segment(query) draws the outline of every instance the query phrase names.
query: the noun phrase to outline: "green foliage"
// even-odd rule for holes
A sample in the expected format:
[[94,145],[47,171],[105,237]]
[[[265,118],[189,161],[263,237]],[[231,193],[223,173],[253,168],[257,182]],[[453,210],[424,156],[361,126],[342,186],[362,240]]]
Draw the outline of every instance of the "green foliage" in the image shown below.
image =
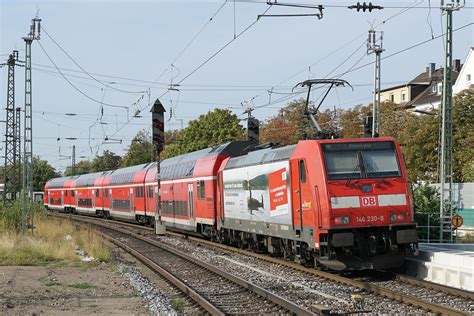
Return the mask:
[[133,139],[131,143],[128,148],[127,154],[123,157],[121,165],[123,167],[133,166],[150,162],[155,161],[156,156],[154,150],[151,140],[150,130],[144,129],[137,134]]
[[46,160],[42,160],[38,157],[33,157],[32,165],[33,179],[33,191],[43,191],[45,183],[49,180],[60,176],[60,173],[55,170]]
[[[79,161],[76,165],[75,175],[87,174],[88,173],[94,172],[93,166],[91,161],[86,160],[81,160],[83,161]],[[64,173],[64,176],[72,176],[73,174],[72,170],[72,166],[67,166],[67,167]]]
[[186,305],[185,301],[179,298],[173,298],[170,302],[171,307],[175,310],[180,313],[183,313]]
[[118,155],[108,150],[104,150],[102,155],[99,155],[94,158],[92,162],[92,169],[96,172],[111,170],[116,169],[120,167],[121,160],[122,158]]
[[[413,195],[415,210],[415,220],[419,226],[428,226],[428,221],[430,226],[429,233],[430,239],[436,238],[439,233],[439,229],[440,219],[439,215],[440,203],[440,195],[438,189],[425,184],[423,185],[419,185],[414,188]],[[418,234],[420,239],[428,239],[428,227],[419,228],[419,232]]]
[[[12,205],[5,205],[0,201],[0,231],[20,231],[21,227],[21,216],[22,210],[21,199],[16,199]],[[45,211],[44,206],[40,203],[34,203],[34,214],[37,218],[41,218],[45,216]]]
[[1,227],[0,231],[19,231],[21,227],[21,205],[19,200],[16,200],[11,206],[7,206],[0,202],[0,213]]
[[469,89],[463,91],[456,96],[454,100],[453,115],[454,159],[453,158],[454,164],[453,168],[455,181],[460,182],[474,182],[474,86]]
[[68,286],[74,288],[79,289],[88,289],[92,287],[93,286],[87,283],[75,283]]
[[244,138],[244,131],[237,116],[226,109],[216,109],[200,116],[197,120],[190,121],[188,127],[177,133],[173,144],[166,146],[162,154],[163,159],[214,146]]

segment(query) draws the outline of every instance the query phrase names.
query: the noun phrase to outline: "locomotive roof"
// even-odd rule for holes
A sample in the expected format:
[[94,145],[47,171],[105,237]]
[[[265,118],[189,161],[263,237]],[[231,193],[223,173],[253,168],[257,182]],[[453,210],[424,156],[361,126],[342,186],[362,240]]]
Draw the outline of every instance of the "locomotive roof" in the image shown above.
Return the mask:
[[262,164],[279,161],[286,160],[290,158],[294,151],[297,145],[289,145],[289,146],[274,148],[268,148],[250,152],[245,155],[231,158],[226,165],[225,170],[230,169],[254,165]]
[[216,156],[220,154],[225,154],[233,156],[244,154],[256,143],[249,141],[235,141],[204,149],[186,154],[163,160],[160,166],[160,173],[161,179],[174,179],[192,176],[196,162],[199,159],[210,156]]

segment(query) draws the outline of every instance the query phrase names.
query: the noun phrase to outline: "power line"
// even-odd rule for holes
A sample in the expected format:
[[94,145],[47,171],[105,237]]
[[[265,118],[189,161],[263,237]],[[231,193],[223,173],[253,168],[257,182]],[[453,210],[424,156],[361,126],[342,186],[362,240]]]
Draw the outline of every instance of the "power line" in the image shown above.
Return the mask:
[[[84,73],[92,79],[102,85],[107,86],[103,82],[97,79],[88,72],[77,62],[74,59],[54,38],[45,30],[43,26],[40,27],[43,31],[48,37],[76,66],[81,69],[83,73]],[[128,91],[113,87],[109,87],[112,89],[120,92],[127,93],[135,94],[138,93],[143,93],[146,91]]]
[[114,107],[125,108],[125,106],[118,105],[102,102],[92,97],[85,93],[74,85],[62,72],[57,66],[44,48],[40,41],[37,41],[40,47],[47,57],[64,79],[65,80],[77,91],[84,96],[90,100],[99,104],[111,107]]
[[[180,84],[185,80],[191,76],[210,61],[215,57],[227,47],[250,29],[259,21],[258,17],[256,20],[249,25],[243,30],[235,36],[209,57],[195,68],[178,82],[178,84]],[[270,6],[260,15],[263,15],[267,13],[271,8],[271,6]]]

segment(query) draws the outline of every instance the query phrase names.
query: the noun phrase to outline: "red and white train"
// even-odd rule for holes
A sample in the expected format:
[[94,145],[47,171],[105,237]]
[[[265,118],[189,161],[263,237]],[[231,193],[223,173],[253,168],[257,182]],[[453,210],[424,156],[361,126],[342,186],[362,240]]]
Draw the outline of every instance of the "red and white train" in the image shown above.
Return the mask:
[[[164,160],[161,164],[161,218],[167,227],[196,233],[225,243],[286,256],[304,262],[339,270],[352,269],[390,268],[400,266],[406,255],[416,252],[418,241],[408,178],[402,155],[395,139],[383,137],[362,139],[307,140],[285,147],[257,149],[248,141],[233,142]],[[91,174],[53,179],[45,185],[44,199],[47,209],[122,219],[152,224],[157,212],[157,168],[155,162],[131,167]]]

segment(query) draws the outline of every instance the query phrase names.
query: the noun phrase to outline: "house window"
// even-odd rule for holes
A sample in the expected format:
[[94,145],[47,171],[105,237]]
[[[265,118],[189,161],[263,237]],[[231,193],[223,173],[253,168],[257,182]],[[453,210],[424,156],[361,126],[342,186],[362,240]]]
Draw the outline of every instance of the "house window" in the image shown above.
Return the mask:
[[432,85],[432,92],[435,93],[437,92],[437,85]]
[[402,92],[401,97],[402,101],[406,101],[406,96],[405,92]]
[[204,180],[201,180],[197,181],[197,193],[198,199],[204,199],[205,197],[205,184]]
[[466,77],[466,81],[469,83],[471,80],[471,74],[467,74]]
[[394,95],[392,94],[390,94],[390,101],[393,102],[394,102]]

